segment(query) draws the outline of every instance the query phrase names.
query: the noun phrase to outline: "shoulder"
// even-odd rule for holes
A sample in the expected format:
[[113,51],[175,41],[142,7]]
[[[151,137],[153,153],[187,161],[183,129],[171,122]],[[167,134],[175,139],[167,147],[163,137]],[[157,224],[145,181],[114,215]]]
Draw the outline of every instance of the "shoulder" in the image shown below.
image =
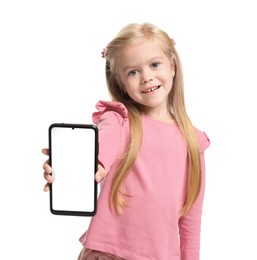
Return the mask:
[[97,111],[92,114],[93,123],[98,124],[103,120],[114,121],[114,120],[120,124],[121,125],[123,125],[124,121],[127,121],[128,119],[128,113],[127,109],[122,103],[114,101],[105,101],[101,100],[97,102],[95,108],[96,106]]
[[200,130],[196,128],[195,129],[199,144],[199,149],[201,154],[202,153],[208,148],[210,144],[210,140],[209,138],[205,132]]

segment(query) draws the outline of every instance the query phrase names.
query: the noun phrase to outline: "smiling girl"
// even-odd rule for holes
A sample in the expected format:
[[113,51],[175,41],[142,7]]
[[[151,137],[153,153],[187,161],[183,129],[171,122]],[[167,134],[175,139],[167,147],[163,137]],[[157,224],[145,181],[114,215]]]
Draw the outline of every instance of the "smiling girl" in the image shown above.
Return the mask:
[[[78,260],[91,259],[172,260],[199,260],[200,244],[200,231],[205,182],[205,172],[204,151],[209,145],[209,140],[205,133],[195,128],[188,117],[185,106],[182,69],[178,54],[174,46],[174,42],[164,31],[149,23],[142,24],[130,24],[121,30],[118,34],[107,46],[102,54],[106,61],[106,76],[108,88],[112,101],[99,101],[96,106],[97,111],[93,113],[93,121],[99,128],[99,169],[95,177],[97,181],[103,184],[99,197],[97,214],[93,217],[86,233],[80,239],[83,247]],[[45,162],[44,167],[45,171],[44,175],[48,183],[52,182],[50,166]],[[45,190],[49,190],[47,184]]]

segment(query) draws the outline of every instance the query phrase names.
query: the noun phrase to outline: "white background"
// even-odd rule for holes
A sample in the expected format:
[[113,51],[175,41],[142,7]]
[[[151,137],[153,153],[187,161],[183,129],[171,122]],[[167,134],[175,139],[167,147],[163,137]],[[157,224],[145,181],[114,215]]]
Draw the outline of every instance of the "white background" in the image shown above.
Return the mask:
[[89,222],[88,218],[51,215],[49,209],[49,194],[43,192],[44,183],[42,165],[46,158],[41,152],[41,148],[48,146],[47,130],[50,123],[61,122],[90,123],[95,104],[100,99],[108,99],[104,74],[104,61],[101,57],[101,51],[123,26],[131,22],[152,22],[166,31],[175,39],[184,67],[186,100],[189,115],[196,126],[207,133],[211,140],[211,147],[206,151],[207,181],[202,227],[201,260],[228,260],[257,259],[256,242],[257,223],[256,200],[257,196],[256,181],[256,154],[257,140],[256,113],[257,109],[256,100],[257,75],[256,70],[257,50],[256,27],[257,21],[255,1],[198,0],[144,1],[133,0],[129,1],[65,1],[50,0],[38,1],[32,0],[14,1],[8,0],[0,2],[0,113],[1,117],[0,138],[1,181],[0,192],[0,236],[1,242],[0,259],[10,260],[17,259],[60,259],[71,260],[76,259],[81,249],[78,239],[87,228]]

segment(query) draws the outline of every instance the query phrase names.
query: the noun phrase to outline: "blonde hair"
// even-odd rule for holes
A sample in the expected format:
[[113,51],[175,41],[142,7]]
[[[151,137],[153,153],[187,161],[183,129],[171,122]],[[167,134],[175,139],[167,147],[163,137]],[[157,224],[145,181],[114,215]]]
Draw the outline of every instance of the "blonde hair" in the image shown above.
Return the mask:
[[171,91],[168,98],[170,109],[177,124],[187,143],[188,163],[188,175],[186,197],[183,207],[181,210],[181,216],[185,216],[199,195],[201,184],[201,170],[198,143],[195,130],[186,112],[184,97],[184,87],[182,67],[179,56],[174,46],[174,41],[169,37],[167,33],[155,26],[149,23],[138,24],[132,23],[123,28],[111,42],[106,47],[104,55],[106,59],[106,79],[109,92],[114,101],[122,102],[127,107],[130,124],[130,144],[123,157],[119,168],[113,180],[110,198],[110,204],[112,209],[116,212],[121,212],[123,207],[128,205],[123,196],[129,195],[122,189],[122,183],[136,161],[137,155],[141,145],[143,130],[141,116],[143,111],[143,107],[130,98],[127,93],[123,91],[122,83],[119,78],[117,66],[117,59],[125,47],[132,44],[135,40],[144,39],[157,39],[165,54],[170,60],[175,62],[176,71]]

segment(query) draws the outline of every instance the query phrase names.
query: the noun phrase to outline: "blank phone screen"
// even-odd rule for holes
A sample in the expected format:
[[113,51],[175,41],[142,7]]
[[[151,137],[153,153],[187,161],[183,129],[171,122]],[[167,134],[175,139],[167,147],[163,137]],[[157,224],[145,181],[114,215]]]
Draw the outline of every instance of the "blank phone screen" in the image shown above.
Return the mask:
[[97,162],[97,132],[95,126],[85,125],[80,125],[80,127],[74,125],[70,126],[65,125],[63,126],[52,126],[50,130],[50,163],[52,167],[52,175],[54,180],[50,188],[51,210],[53,214],[78,215],[90,216],[95,214],[96,208],[96,201],[97,187],[94,178]]

